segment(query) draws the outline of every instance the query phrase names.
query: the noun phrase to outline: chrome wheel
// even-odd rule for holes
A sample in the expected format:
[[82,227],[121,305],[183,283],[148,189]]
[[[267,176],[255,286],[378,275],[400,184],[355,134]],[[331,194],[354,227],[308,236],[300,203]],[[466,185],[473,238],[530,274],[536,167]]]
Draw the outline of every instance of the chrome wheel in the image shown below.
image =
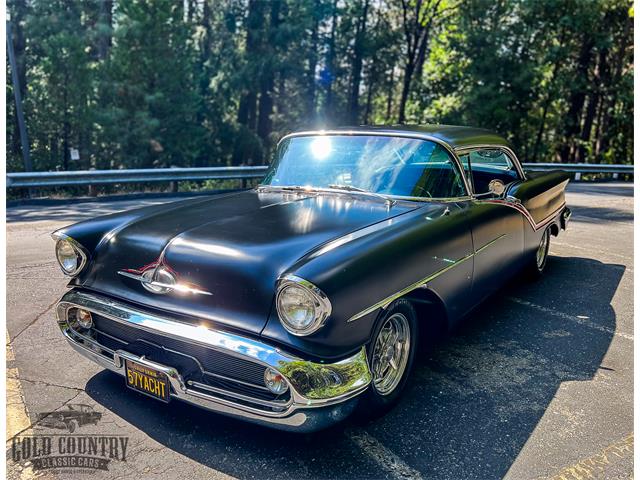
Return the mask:
[[395,313],[386,319],[375,340],[371,362],[374,389],[381,395],[389,395],[401,381],[409,358],[410,340],[410,331],[409,322],[403,314]]
[[539,246],[536,253],[536,265],[539,271],[542,271],[544,267],[546,262],[549,244],[550,237],[548,229],[546,230],[543,235]]

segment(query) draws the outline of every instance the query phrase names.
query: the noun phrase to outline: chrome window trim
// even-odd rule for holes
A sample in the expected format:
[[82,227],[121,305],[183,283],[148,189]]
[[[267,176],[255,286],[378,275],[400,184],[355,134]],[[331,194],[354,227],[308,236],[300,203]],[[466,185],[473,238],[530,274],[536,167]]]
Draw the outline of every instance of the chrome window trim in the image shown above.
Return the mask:
[[[330,130],[313,130],[290,133],[282,137],[277,144],[276,149],[280,146],[281,143],[287,139],[306,136],[338,135],[345,136],[368,136],[395,137],[431,141],[441,146],[446,150],[457,169],[463,183],[467,196],[472,196],[472,190],[464,174],[464,170],[455,150],[446,142],[434,136],[418,132],[385,132],[370,130]],[[430,200],[438,201],[438,197]]]
[[462,166],[462,161],[459,157],[474,151],[486,149],[497,149],[505,152],[512,162],[519,176],[521,181],[527,179],[526,175],[518,158],[512,149],[504,145],[486,144],[477,144],[475,145],[463,146],[455,148],[454,151]]
[[[331,302],[324,292],[312,283],[302,278],[295,275],[289,274],[277,280],[276,308],[280,322],[285,330],[295,336],[308,336],[323,327],[332,311]],[[304,329],[300,330],[293,329],[283,318],[284,316],[281,310],[279,298],[281,293],[286,287],[291,285],[295,285],[303,288],[310,292],[312,296],[316,299],[318,312],[312,324]]]

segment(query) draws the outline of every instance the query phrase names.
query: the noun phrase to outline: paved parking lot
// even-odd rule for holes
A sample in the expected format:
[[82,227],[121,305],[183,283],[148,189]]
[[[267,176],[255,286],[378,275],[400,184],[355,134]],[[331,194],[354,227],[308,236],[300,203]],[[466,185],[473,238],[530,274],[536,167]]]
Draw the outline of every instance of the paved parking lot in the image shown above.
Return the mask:
[[110,460],[107,471],[92,471],[92,478],[322,478],[349,478],[540,479],[633,478],[633,188],[632,184],[571,184],[567,200],[574,212],[569,230],[553,240],[547,275],[536,284],[513,282],[477,310],[468,321],[420,359],[401,403],[385,417],[364,425],[348,422],[316,435],[288,434],[246,424],[175,402],[165,405],[129,391],[120,377],[105,371],[76,354],[64,341],[55,326],[53,308],[66,284],[54,258],[49,232],[76,220],[166,199],[26,206],[8,208],[7,240],[8,478],[46,477],[83,478],[77,474],[34,471],[32,464],[13,460],[12,439],[49,435],[55,440],[69,433],[37,425],[37,413],[69,409],[67,405],[86,404],[103,414],[97,425],[82,425],[74,434],[96,438],[107,436],[121,438],[119,457]]

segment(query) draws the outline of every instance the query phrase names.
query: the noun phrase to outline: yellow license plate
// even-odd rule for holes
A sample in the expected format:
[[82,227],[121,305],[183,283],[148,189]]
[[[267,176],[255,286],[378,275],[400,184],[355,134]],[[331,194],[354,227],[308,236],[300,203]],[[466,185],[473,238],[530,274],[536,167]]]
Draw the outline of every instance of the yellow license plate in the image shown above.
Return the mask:
[[165,402],[169,401],[170,388],[167,376],[163,373],[143,365],[125,359],[126,373],[126,383],[128,387]]

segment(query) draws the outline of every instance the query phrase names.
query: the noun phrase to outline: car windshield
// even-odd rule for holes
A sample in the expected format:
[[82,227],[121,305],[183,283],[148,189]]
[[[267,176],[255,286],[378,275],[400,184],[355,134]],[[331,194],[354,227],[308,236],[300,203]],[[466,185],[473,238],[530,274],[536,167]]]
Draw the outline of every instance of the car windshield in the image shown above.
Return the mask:
[[279,144],[274,161],[262,184],[277,187],[333,188],[354,191],[358,189],[377,194],[407,197],[446,198],[462,196],[465,192],[462,179],[448,152],[440,145],[432,141],[390,136],[356,135],[311,135],[287,138]]

